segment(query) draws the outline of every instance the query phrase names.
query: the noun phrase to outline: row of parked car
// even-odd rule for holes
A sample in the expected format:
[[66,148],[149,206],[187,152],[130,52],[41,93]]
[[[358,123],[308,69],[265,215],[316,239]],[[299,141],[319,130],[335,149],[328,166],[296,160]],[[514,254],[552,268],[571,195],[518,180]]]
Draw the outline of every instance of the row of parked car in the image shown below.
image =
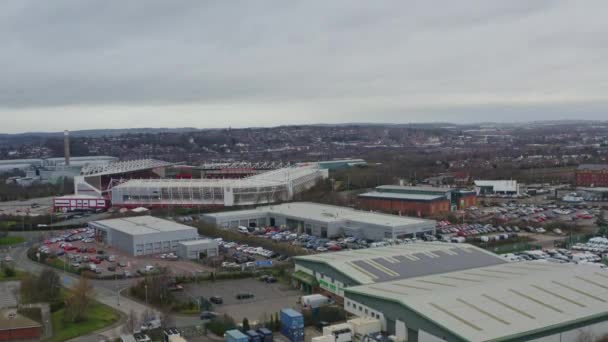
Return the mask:
[[577,253],[567,249],[560,248],[559,249],[534,250],[505,254],[502,256],[512,261],[529,261],[534,260],[561,263],[594,264],[604,269],[607,266],[602,263],[601,264],[602,258],[599,254],[589,252]]

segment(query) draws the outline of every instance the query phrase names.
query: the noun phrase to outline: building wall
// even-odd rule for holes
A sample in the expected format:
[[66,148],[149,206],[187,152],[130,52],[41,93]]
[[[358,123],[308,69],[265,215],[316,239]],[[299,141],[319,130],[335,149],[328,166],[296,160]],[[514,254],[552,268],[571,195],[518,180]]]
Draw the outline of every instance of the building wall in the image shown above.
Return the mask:
[[7,330],[0,330],[0,341],[6,341],[29,340],[37,340],[41,337],[42,331],[41,327],[32,327],[28,328]]
[[458,204],[457,205],[459,210],[462,210],[477,205],[477,197],[474,193],[470,195],[465,195],[461,196],[458,200]]
[[[133,236],[135,255],[144,255],[164,253],[173,252],[177,252],[178,246],[180,241],[193,240],[199,238],[196,229],[184,229],[184,230],[168,232],[163,232]],[[143,246],[143,252],[141,252]]]
[[201,243],[196,245],[184,245],[180,244],[178,245],[177,254],[179,257],[192,260],[199,259],[200,253],[205,253],[209,257],[214,257],[219,255],[218,248],[218,243],[215,241],[201,241]]
[[359,205],[362,209],[379,211],[391,214],[398,214],[412,216],[427,217],[436,214],[450,211],[450,200],[426,201],[417,201],[393,199],[371,198],[361,197],[359,200]]
[[589,187],[593,186],[598,187],[608,187],[608,168],[603,170],[578,170],[575,174],[576,186]]

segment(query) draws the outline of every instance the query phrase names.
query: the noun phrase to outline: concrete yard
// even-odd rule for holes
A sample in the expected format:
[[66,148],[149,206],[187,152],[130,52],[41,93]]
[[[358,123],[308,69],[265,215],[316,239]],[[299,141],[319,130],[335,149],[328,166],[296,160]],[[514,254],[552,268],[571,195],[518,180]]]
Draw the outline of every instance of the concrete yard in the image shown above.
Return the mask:
[[7,281],[3,282],[0,282],[0,308],[11,307],[15,307],[17,304],[16,292],[18,291],[20,282],[16,281]]
[[[251,322],[262,321],[271,314],[278,312],[282,309],[288,307],[297,307],[297,302],[302,294],[298,291],[291,288],[287,285],[278,283],[268,284],[256,279],[239,279],[237,280],[228,280],[212,282],[206,282],[199,284],[189,284],[185,286],[184,292],[179,295],[184,300],[201,297],[221,296],[224,300],[224,304],[218,305],[214,305],[214,312],[223,314],[227,313],[239,323],[244,318],[248,318]],[[255,298],[244,300],[237,300],[235,296],[239,293],[251,293],[255,295]]]

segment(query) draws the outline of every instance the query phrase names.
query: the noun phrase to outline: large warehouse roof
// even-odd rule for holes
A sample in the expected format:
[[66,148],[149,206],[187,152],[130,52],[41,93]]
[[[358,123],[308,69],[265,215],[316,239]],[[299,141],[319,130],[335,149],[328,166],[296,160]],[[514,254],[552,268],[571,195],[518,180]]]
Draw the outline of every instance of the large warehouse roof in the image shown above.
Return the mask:
[[494,254],[477,247],[467,244],[457,244],[432,242],[417,242],[403,245],[330,253],[308,256],[296,257],[294,261],[305,261],[326,264],[361,284],[369,284],[432,274],[480,267],[505,263],[505,260]]
[[453,188],[443,187],[421,186],[411,186],[389,185],[383,185],[375,187],[378,191],[392,191],[415,192],[428,192],[441,193],[445,194],[459,189]]
[[116,230],[131,235],[143,235],[153,233],[168,232],[172,232],[186,230],[195,230],[195,228],[171,221],[149,216],[139,216],[135,217],[112,219],[90,222],[94,225],[100,226]]
[[397,227],[430,222],[431,221],[416,218],[369,212],[365,211],[357,210],[347,207],[329,205],[307,202],[292,202],[278,205],[265,206],[256,208],[256,210],[298,218],[303,218],[325,222],[352,221],[370,224]]
[[493,190],[497,192],[505,192],[503,191],[516,192],[517,190],[517,181],[513,180],[475,180],[474,182],[475,186],[484,187],[493,187]]
[[364,193],[359,195],[359,197],[372,198],[387,199],[406,200],[421,201],[425,201],[446,200],[446,197],[442,195],[437,195],[415,194],[398,193],[390,192],[380,192],[375,191],[371,192]]
[[358,286],[345,289],[346,294],[357,294],[399,303],[420,315],[467,341],[486,341],[523,338],[527,335],[561,327],[571,323],[580,322],[602,317],[608,318],[608,272],[592,266],[534,262],[506,263],[505,264],[470,270],[447,273],[371,285]]

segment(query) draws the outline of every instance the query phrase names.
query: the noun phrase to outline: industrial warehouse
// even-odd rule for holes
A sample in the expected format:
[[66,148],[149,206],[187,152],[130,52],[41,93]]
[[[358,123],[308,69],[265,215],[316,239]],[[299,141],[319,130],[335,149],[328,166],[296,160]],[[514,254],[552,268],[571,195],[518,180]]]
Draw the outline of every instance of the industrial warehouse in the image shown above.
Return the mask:
[[185,241],[198,239],[198,234],[195,228],[184,225],[171,221],[161,219],[150,216],[139,216],[137,217],[121,218],[90,222],[89,227],[94,229],[96,240],[98,241],[126,252],[134,256],[157,254],[173,252],[177,252],[180,242]]
[[468,244],[455,244],[421,242],[387,247],[383,247],[308,256],[294,257],[295,267],[294,279],[299,287],[307,292],[311,292],[318,287],[324,293],[337,299],[343,298],[345,289],[354,286],[366,284],[372,284],[427,275],[507,263],[504,259],[490,252]]
[[594,336],[602,336],[608,333],[608,292],[606,272],[589,265],[560,264],[535,262],[501,264],[479,268],[346,288],[344,308],[349,312],[360,317],[372,317],[380,320],[384,331],[402,341],[592,341],[579,338],[587,334]]
[[359,206],[364,209],[381,211],[386,213],[416,216],[428,216],[441,213],[445,213],[456,210],[461,210],[476,205],[477,198],[475,192],[458,188],[419,186],[384,185],[376,187],[374,191],[361,194],[358,197]]
[[435,221],[415,218],[368,212],[345,207],[306,202],[293,202],[284,204],[259,207],[255,209],[223,212],[202,215],[202,220],[223,228],[235,228],[239,226],[250,227],[263,227],[268,226],[283,227],[323,238],[331,238],[341,236],[348,236],[376,241],[386,239],[414,237],[421,237],[426,234],[435,234]]

